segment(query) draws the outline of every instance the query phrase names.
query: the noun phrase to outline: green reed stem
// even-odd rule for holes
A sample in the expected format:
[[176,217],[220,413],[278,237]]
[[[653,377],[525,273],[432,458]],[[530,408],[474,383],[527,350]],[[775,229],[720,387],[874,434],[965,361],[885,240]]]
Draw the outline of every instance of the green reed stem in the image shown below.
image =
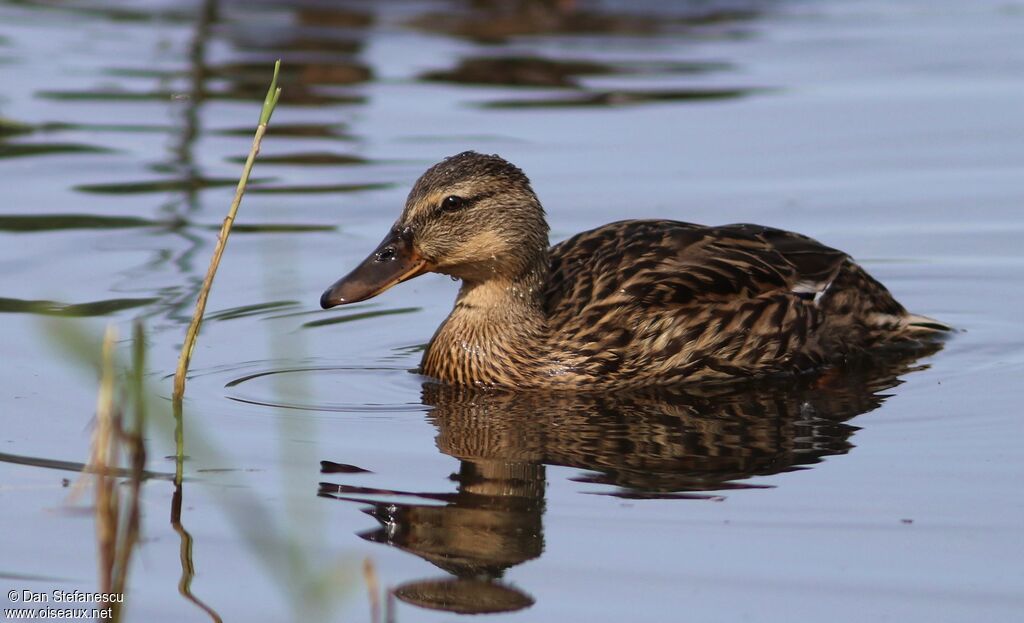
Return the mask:
[[253,166],[272,114],[280,97],[281,90],[277,85],[280,63],[280,59],[275,63],[273,77],[265,99],[250,151],[248,155],[229,211],[223,222],[208,270],[200,290],[194,313],[187,331],[175,374],[173,395],[175,400],[181,400],[184,393],[187,372],[206,306],[212,283],[220,262],[236,215],[246,188]]

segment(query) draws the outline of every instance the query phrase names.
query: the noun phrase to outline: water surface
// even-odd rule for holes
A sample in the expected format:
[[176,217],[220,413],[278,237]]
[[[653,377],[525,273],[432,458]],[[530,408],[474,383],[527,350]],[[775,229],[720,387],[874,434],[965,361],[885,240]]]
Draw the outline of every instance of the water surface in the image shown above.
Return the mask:
[[[344,571],[327,583],[345,620],[370,620],[360,562],[369,556],[383,586],[395,590],[398,621],[454,620],[457,612],[492,612],[491,620],[918,620],[937,621],[1014,620],[1024,609],[1021,416],[1024,196],[1024,3],[1009,0],[635,2],[110,2],[0,1],[0,240],[3,363],[0,493],[4,506],[0,587],[95,590],[96,547],[92,513],[67,503],[66,482],[88,457],[97,379],[52,342],[56,322],[77,322],[97,332],[110,321],[127,337],[131,320],[143,317],[148,330],[149,376],[166,397],[185,325],[250,139],[273,59],[283,58],[283,94],[212,295],[185,402],[185,483],[174,491],[174,442],[154,425],[142,501],[144,533],[129,578],[128,620],[287,620],[316,600],[299,569]],[[467,148],[503,155],[527,171],[550,216],[554,240],[623,217],[671,218],[705,223],[756,222],[800,231],[853,254],[908,307],[963,329],[940,351],[917,360],[896,360],[815,383],[747,391],[527,397],[445,390],[410,372],[450,305],[458,284],[430,274],[354,307],[321,312],[318,294],[372,250],[400,210],[411,182],[432,162]],[[183,572],[182,549],[190,549],[194,575]]]

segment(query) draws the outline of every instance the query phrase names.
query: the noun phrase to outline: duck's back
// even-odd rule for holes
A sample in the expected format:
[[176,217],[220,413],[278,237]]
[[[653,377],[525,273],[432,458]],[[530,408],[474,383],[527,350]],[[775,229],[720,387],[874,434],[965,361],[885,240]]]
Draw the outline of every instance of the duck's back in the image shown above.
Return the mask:
[[738,224],[714,227],[662,220],[616,222],[575,236],[552,248],[544,301],[554,352],[563,352],[566,364],[595,379],[629,378],[631,383],[721,380],[809,368],[904,336],[911,315],[879,284],[845,254],[800,234],[755,225]]

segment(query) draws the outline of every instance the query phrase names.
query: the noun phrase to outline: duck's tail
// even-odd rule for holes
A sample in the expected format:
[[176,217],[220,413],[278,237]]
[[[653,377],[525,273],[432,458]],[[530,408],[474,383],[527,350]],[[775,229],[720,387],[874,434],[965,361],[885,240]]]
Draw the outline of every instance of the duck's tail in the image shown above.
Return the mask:
[[907,313],[901,320],[901,324],[905,333],[910,336],[924,338],[933,337],[937,338],[954,331],[954,327],[929,317],[921,315]]

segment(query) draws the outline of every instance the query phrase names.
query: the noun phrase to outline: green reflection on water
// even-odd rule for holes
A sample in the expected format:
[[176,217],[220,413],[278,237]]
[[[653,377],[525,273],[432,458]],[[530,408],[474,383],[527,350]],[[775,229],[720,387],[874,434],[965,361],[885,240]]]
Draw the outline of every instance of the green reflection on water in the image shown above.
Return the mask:
[[206,320],[226,320],[258,315],[266,311],[293,308],[299,305],[299,301],[283,300],[234,307],[210,313],[206,315]]
[[110,299],[78,304],[68,304],[45,300],[28,300],[0,297],[0,313],[26,313],[46,315],[77,317],[100,316],[112,314],[124,310],[146,306],[159,300],[158,298],[126,298]]
[[[132,91],[116,89],[76,90],[48,90],[35,92],[36,97],[57,101],[100,101],[123,102],[140,101],[169,102],[173,100],[200,100],[258,101],[263,99],[265,93],[239,85],[233,89],[222,91],[204,91],[187,93],[168,90],[146,91]],[[365,104],[366,98],[360,95],[330,95],[315,93],[308,91],[297,93],[293,91],[290,95],[281,94],[283,103],[300,106],[312,106],[358,104]]]
[[[307,166],[312,165],[369,165],[372,161],[362,157],[345,154],[341,154],[330,152],[318,151],[316,152],[299,152],[290,154],[274,155],[261,155],[258,161],[262,164],[287,165]],[[246,161],[246,156],[238,156],[225,159],[229,162],[242,164]]]
[[97,146],[75,143],[48,143],[20,144],[0,143],[0,159],[33,156],[38,156],[62,153],[109,153],[114,150]]
[[17,214],[15,215],[0,215],[0,231],[15,232],[35,232],[74,229],[112,229],[155,226],[159,224],[151,220],[137,217],[104,216],[87,214],[67,214],[33,215]]
[[[24,214],[0,215],[0,231],[26,233],[66,230],[93,229],[110,229],[160,227],[176,228],[192,226],[208,230],[219,231],[221,225],[207,224],[196,224],[181,220],[169,220],[165,221],[126,216],[109,216],[86,214],[50,214],[46,215]],[[337,231],[337,226],[332,225],[293,223],[249,223],[234,225],[233,233],[301,233]]]
[[114,194],[118,195],[137,194],[157,192],[176,192],[209,188],[237,186],[238,179],[222,178],[206,178],[197,176],[188,178],[116,183],[87,184],[74,186],[74,190],[82,192],[98,194]]
[[346,193],[388,189],[397,185],[393,183],[366,183],[362,184],[311,185],[254,186],[248,189],[247,193],[264,194],[305,194],[328,193]]
[[[236,224],[232,228],[232,233],[301,233],[324,232],[336,231],[338,227],[331,225],[305,224]],[[219,231],[220,225],[204,225],[202,228]]]
[[663,102],[698,101],[732,99],[738,98],[765,91],[763,89],[743,88],[718,89],[714,88],[684,89],[641,91],[604,91],[536,99],[514,99],[496,100],[479,104],[481,108],[506,109],[568,108],[575,107],[612,107]]
[[[345,140],[352,140],[351,136],[346,135],[344,131],[345,126],[340,124],[295,123],[283,123],[267,127],[267,136],[303,138],[325,138]],[[251,127],[239,127],[237,128],[228,128],[217,130],[211,130],[209,133],[228,136],[243,136],[250,137],[254,134]],[[261,155],[260,162],[264,159]]]
[[405,308],[400,308],[380,310],[364,312],[311,321],[307,322],[302,325],[303,328],[311,328],[337,324],[377,317],[391,315],[412,313],[422,311],[422,307],[407,307]]
[[31,125],[0,117],[0,137],[15,135],[20,134],[30,133],[35,130]]

